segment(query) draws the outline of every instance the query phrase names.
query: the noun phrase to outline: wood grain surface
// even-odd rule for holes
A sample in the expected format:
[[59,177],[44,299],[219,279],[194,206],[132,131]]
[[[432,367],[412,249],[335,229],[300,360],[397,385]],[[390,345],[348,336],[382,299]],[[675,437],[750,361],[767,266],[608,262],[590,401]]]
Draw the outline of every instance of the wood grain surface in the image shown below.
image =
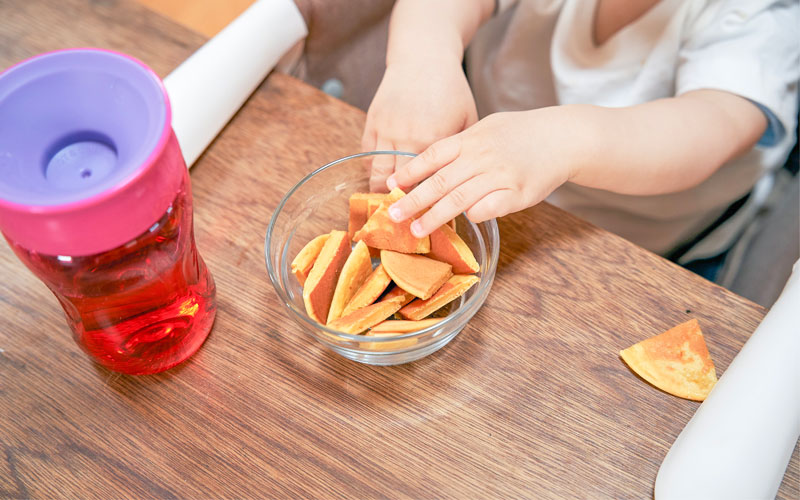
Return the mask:
[[141,4],[188,28],[208,37],[212,37],[233,20],[253,3],[254,0],[136,0]]
[[[485,306],[458,337],[439,352],[409,365],[381,368],[356,364],[328,351],[293,324],[282,310],[265,271],[263,244],[267,222],[282,195],[314,167],[358,150],[364,114],[290,78],[274,74],[262,85],[192,170],[198,246],[217,282],[219,310],[214,330],[201,350],[185,364],[158,376],[126,377],[94,365],[74,343],[54,296],[19,263],[4,243],[0,247],[0,498],[651,498],[656,473],[666,451],[699,404],[662,393],[633,375],[617,356],[620,349],[695,316],[700,322],[719,374],[723,372],[766,311],[631,244],[545,204],[499,221],[502,245],[497,277]],[[131,53],[165,75],[204,40],[134,3],[120,0],[0,0],[0,69],[42,51],[73,46],[99,46]],[[800,495],[797,448],[778,496],[792,500]]]

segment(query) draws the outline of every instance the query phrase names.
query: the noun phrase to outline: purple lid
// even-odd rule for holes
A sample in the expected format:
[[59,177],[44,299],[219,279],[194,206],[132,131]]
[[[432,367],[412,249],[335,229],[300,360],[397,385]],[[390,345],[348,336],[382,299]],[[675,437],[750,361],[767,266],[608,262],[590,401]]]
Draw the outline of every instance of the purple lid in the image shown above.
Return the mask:
[[[127,242],[145,230],[161,215],[173,198],[179,178],[169,166],[176,161],[174,154],[165,154],[168,147],[178,148],[171,136],[169,102],[160,79],[141,62],[119,53],[96,49],[74,49],[48,53],[27,60],[0,74],[0,228],[7,237],[30,249],[56,255],[84,255],[104,251]],[[166,157],[170,165],[163,165]]]

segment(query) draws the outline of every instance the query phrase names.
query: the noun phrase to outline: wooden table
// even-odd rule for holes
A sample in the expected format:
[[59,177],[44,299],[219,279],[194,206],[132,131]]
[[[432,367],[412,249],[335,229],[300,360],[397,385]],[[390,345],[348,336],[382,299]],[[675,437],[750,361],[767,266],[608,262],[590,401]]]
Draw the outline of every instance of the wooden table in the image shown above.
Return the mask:
[[[358,150],[364,114],[287,76],[273,75],[260,88],[193,169],[197,243],[217,281],[219,310],[212,336],[190,361],[164,374],[142,377],[123,376],[93,365],[73,341],[54,296],[18,262],[4,243],[0,252],[0,497],[123,498],[343,497],[348,498],[649,498],[664,454],[699,404],[661,393],[632,374],[617,356],[619,350],[687,319],[700,318],[718,373],[722,373],[763,316],[765,310],[614,236],[544,204],[499,221],[502,244],[497,277],[485,306],[453,343],[422,361],[382,369],[350,362],[330,352],[300,331],[282,310],[264,269],[263,242],[267,221],[282,195],[312,168]],[[205,40],[129,1],[0,0],[0,68],[46,50],[74,46],[101,46],[127,52],[143,60],[164,76]],[[797,498],[800,483],[797,448],[780,491],[780,498]]]

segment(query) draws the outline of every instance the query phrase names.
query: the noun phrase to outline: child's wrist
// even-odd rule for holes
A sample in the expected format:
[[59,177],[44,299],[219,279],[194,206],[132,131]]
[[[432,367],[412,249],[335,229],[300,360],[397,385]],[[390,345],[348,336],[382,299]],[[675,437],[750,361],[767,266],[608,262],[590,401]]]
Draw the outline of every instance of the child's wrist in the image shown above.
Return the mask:
[[422,55],[401,54],[390,58],[387,56],[386,66],[387,70],[397,68],[407,72],[412,72],[411,76],[442,74],[443,71],[452,70],[461,71],[461,58],[448,53],[430,53]]
[[441,64],[456,64],[460,65],[464,55],[464,46],[460,37],[454,30],[451,32],[441,31],[433,35],[424,35],[420,36],[416,33],[404,33],[395,37],[390,37],[389,45],[387,49],[386,60],[387,67],[398,63],[410,66],[427,66]]
[[564,125],[570,129],[569,134],[574,137],[568,150],[567,173],[567,181],[587,186],[598,167],[602,168],[602,150],[607,141],[605,138],[609,125],[606,114],[610,109],[592,105],[578,104],[560,107],[569,114]]

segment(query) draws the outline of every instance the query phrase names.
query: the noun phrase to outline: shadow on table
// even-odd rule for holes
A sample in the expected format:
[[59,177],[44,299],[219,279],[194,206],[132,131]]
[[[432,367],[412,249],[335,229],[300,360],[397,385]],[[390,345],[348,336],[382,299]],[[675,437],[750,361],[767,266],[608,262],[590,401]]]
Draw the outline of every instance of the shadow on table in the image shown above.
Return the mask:
[[93,362],[92,366],[100,380],[104,380],[104,385],[125,397],[135,397],[139,389],[153,385],[163,384],[175,377],[179,376],[191,362],[192,357],[176,366],[162,372],[150,375],[129,375],[113,371],[98,363]]
[[265,352],[276,364],[287,368],[282,375],[292,378],[292,383],[300,392],[313,395],[318,404],[335,413],[371,426],[375,424],[376,414],[382,423],[394,426],[407,426],[444,417],[468,404],[484,391],[489,381],[487,366],[491,366],[490,351],[484,348],[484,335],[489,325],[485,313],[479,311],[470,324],[448,344],[436,352],[420,360],[407,364],[381,367],[358,363],[347,359],[324,347],[315,340],[306,336],[294,346],[297,350],[278,349]]
[[500,251],[496,277],[501,277],[510,272],[517,273],[521,267],[535,258],[537,254],[567,247],[574,247],[593,236],[596,236],[599,229],[547,203],[541,203],[534,207],[512,214],[497,219],[500,235]]

